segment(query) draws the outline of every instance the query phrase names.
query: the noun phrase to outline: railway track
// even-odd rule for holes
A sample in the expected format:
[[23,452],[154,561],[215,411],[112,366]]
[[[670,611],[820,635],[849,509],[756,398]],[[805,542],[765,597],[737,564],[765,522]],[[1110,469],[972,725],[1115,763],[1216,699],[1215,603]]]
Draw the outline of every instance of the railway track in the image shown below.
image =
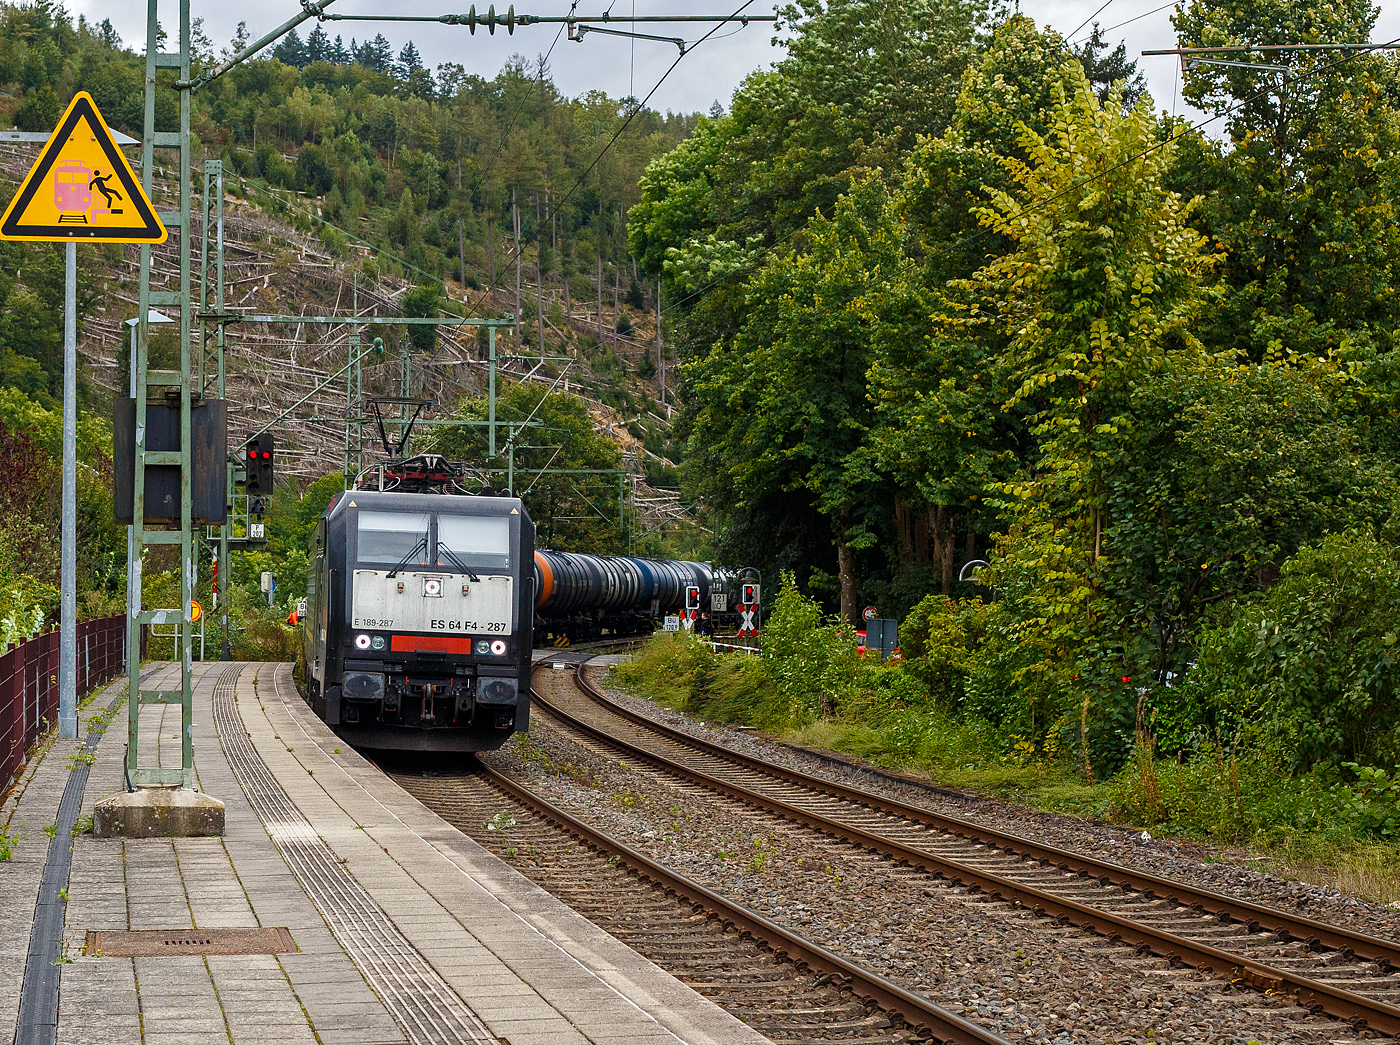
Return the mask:
[[803,938],[654,861],[536,795],[490,767],[480,764],[474,773],[449,777],[427,777],[392,772],[395,781],[440,815],[586,917],[742,1019],[777,1045],[852,1041],[897,1045],[930,1039],[955,1045],[1010,1045],[1004,1039]]
[[575,690],[565,696],[535,697],[536,706],[596,743],[649,761],[667,773],[831,836],[928,872],[951,883],[1137,948],[1274,994],[1289,995],[1307,1009],[1349,1021],[1356,1029],[1400,1036],[1400,945],[1070,852],[755,759],[667,727],[611,702],[575,671]]

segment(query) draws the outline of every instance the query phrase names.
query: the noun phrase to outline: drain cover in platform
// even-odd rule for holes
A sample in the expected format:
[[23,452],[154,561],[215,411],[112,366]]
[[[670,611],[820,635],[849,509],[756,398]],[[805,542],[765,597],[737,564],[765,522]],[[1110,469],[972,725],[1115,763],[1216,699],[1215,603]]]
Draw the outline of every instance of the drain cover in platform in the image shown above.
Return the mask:
[[131,957],[194,955],[222,955],[261,954],[295,952],[297,948],[288,928],[223,928],[204,930],[159,930],[137,931],[91,930],[87,932],[83,953],[88,956]]

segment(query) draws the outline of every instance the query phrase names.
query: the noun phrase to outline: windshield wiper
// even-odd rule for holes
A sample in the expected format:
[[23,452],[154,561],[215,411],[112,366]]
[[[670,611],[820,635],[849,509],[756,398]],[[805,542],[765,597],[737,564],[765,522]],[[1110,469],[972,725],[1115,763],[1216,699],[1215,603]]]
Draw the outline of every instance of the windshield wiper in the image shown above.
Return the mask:
[[421,546],[426,557],[427,551],[427,536],[425,533],[418,541],[403,557],[388,574],[386,578],[394,578],[400,571],[405,566],[416,556]]
[[480,578],[467,566],[439,539],[438,543],[439,559],[444,554],[449,558],[452,564],[456,566],[459,571],[466,574],[471,582],[480,583]]

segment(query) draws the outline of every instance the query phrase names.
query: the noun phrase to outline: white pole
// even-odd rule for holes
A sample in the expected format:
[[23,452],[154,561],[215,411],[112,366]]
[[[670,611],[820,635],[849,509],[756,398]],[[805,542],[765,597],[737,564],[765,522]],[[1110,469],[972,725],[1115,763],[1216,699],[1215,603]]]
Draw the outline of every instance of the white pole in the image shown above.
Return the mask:
[[59,717],[60,737],[68,739],[77,737],[76,618],[76,373],[76,242],[66,243],[65,313],[64,322],[64,379],[63,402],[61,542],[61,602],[59,680]]

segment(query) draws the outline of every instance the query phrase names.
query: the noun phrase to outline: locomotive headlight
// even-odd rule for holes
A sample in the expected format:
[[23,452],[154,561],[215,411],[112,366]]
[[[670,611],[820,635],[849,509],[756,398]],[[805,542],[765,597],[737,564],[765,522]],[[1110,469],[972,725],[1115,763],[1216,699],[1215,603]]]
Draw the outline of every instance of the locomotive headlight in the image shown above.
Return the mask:
[[498,639],[490,643],[490,650],[493,655],[500,656],[506,654],[507,644],[504,640]]
[[475,642],[474,646],[476,654],[481,656],[488,655],[491,649],[491,644],[489,640],[481,639]]
[[443,597],[443,583],[441,578],[433,577],[426,577],[423,582],[423,597]]
[[360,634],[355,637],[354,642],[355,647],[360,650],[368,650],[371,646],[371,637],[367,634]]
[[371,641],[371,648],[377,651],[381,651],[387,648],[387,639],[381,635],[375,635]]

